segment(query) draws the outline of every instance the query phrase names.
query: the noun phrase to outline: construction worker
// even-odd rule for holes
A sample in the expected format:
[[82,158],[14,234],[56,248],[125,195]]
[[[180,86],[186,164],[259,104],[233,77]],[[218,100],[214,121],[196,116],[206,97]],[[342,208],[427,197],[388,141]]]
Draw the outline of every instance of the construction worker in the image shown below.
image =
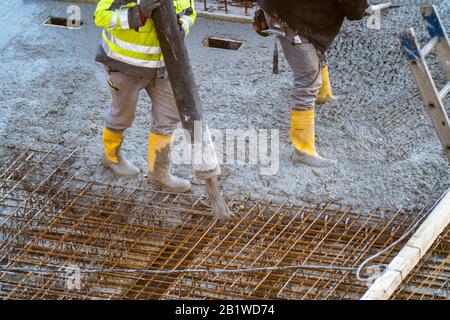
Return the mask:
[[[144,88],[152,100],[152,122],[148,140],[148,180],[173,192],[187,192],[191,187],[190,182],[170,174],[169,163],[173,132],[181,122],[170,83],[168,79],[157,35],[151,18],[153,10],[160,6],[160,0],[100,0],[94,13],[95,23],[98,27],[103,28],[102,41],[95,60],[104,64],[107,74],[107,79],[112,95],[112,105],[106,110],[103,132],[103,163],[112,170],[115,175],[125,177],[134,177],[140,175],[140,170],[125,158],[121,150],[126,130],[131,126],[134,119],[139,92]],[[196,18],[196,13],[193,0],[173,0],[174,5],[178,18],[181,33],[187,36]]]
[[283,32],[284,36],[278,36],[286,58],[294,74],[294,92],[292,101],[290,137],[294,148],[292,159],[295,163],[301,163],[315,167],[326,167],[334,165],[336,161],[322,157],[317,153],[315,145],[315,106],[317,102],[321,103],[333,97],[329,80],[328,70],[324,63],[327,50],[338,33],[345,19],[354,20],[362,19],[368,6],[367,0],[320,0],[310,1],[288,0],[257,0],[261,8],[255,13],[254,30],[264,36],[271,34],[263,31],[269,31],[275,29]]

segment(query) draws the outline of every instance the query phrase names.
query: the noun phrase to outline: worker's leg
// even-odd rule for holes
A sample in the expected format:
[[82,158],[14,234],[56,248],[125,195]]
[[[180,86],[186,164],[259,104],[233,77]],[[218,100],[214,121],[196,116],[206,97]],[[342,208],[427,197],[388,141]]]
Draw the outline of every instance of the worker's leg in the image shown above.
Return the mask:
[[103,132],[103,141],[104,147],[103,160],[104,164],[112,170],[117,176],[133,177],[139,175],[140,170],[126,159],[121,152],[121,148],[124,140],[125,130],[131,126],[135,117],[135,112],[139,91],[145,87],[149,80],[138,78],[119,72],[112,72],[107,68],[108,85],[109,84],[112,96],[112,104],[107,110],[105,116],[105,120]]
[[148,144],[148,161],[149,167],[148,178],[150,182],[164,187],[173,192],[185,192],[190,190],[191,186],[190,182],[184,179],[179,178],[170,174],[170,156],[171,146],[173,138],[173,134],[180,122],[180,117],[176,105],[175,100],[169,80],[167,78],[163,79],[153,79],[146,89],[152,101],[152,121]]
[[321,64],[319,54],[314,45],[302,37],[302,44],[293,45],[293,37],[291,32],[289,37],[279,39],[287,60],[291,67],[294,74],[294,93],[292,99],[291,122],[291,140],[294,147],[294,152],[292,158],[294,162],[301,163],[316,167],[326,167],[334,164],[334,161],[319,156],[315,148],[315,113],[314,111],[316,98],[322,84],[322,79],[320,69]]

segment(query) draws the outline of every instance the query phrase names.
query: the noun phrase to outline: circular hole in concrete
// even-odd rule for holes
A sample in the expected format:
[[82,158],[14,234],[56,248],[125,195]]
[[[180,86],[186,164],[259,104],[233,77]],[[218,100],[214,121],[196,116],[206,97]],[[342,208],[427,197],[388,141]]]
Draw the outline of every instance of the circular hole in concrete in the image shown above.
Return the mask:
[[229,50],[239,50],[245,43],[244,41],[215,37],[209,37],[204,39],[202,43],[205,47],[222,49]]

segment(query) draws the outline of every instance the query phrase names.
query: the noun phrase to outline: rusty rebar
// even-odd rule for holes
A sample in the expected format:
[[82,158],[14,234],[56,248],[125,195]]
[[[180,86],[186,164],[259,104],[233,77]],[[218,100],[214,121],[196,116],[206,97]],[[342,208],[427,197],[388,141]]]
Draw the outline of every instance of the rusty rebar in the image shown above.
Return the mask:
[[[0,170],[0,266],[4,268],[0,273],[0,299],[183,299],[187,298],[228,299],[358,299],[367,289],[367,284],[357,280],[353,271],[364,260],[400,238],[423,214],[422,210],[395,210],[375,209],[366,214],[334,203],[319,204],[309,201],[293,204],[288,200],[275,204],[264,197],[254,200],[237,193],[226,201],[237,215],[229,224],[213,220],[204,195],[190,194],[176,194],[152,189],[144,180],[122,185],[94,180],[77,168],[92,166],[94,172],[99,162],[83,156],[80,151],[67,152],[59,145],[48,149],[30,148],[11,150]],[[434,298],[448,295],[449,266],[448,261],[449,231],[433,248],[399,293],[397,298]],[[113,270],[206,270],[217,269],[232,270],[248,268],[262,269],[249,273],[142,273],[113,272]],[[95,273],[81,273],[81,288],[68,287],[66,271],[75,267],[84,270],[101,270]],[[394,248],[386,254],[375,259],[374,264],[388,263],[400,248]],[[293,265],[330,266],[330,269],[318,268],[282,269]],[[40,273],[32,270],[49,269],[59,272]],[[280,269],[263,270],[274,266]]]
[[409,299],[418,300],[439,299],[448,300],[450,297],[450,227],[447,227],[446,231],[438,238],[430,249],[415,268],[401,285],[391,298],[395,299]]

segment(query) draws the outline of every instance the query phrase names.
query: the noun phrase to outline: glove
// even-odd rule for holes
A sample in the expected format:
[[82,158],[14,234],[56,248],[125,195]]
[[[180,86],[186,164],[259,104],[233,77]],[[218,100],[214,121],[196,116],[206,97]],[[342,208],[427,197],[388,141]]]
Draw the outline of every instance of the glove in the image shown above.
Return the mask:
[[258,9],[255,13],[253,25],[254,30],[260,35],[267,38],[268,34],[263,33],[260,31],[269,29],[269,26],[266,20],[264,12],[262,9]]
[[140,8],[145,18],[151,18],[151,17],[153,10],[157,8],[161,5],[160,0],[141,0],[140,4]]
[[368,6],[364,13],[364,17],[370,16],[374,13],[373,6],[371,5],[369,6]]
[[188,34],[190,30],[189,24],[186,20],[182,18],[182,16],[178,18],[178,22],[180,27],[180,31],[184,38],[185,37],[188,35]]

